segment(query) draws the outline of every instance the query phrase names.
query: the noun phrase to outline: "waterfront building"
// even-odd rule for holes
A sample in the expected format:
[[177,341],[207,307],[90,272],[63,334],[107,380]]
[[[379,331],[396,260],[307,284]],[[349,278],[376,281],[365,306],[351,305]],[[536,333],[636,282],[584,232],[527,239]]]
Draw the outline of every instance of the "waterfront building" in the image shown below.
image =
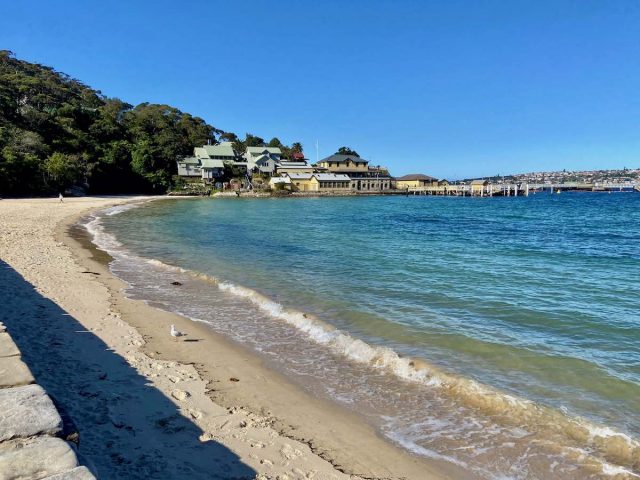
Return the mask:
[[269,186],[271,189],[284,188],[282,189],[292,190],[292,181],[290,177],[286,176],[272,176],[269,181]]
[[246,163],[237,161],[243,159],[237,155],[233,147],[233,142],[223,142],[216,145],[206,145],[199,147],[194,147],[193,156],[177,159],[178,176],[192,179],[199,178],[206,182],[210,182],[220,178],[224,175],[225,166],[229,165],[244,166],[246,167]]
[[289,161],[281,160],[276,166],[276,172],[280,175],[290,173],[314,173],[314,169],[308,162],[304,160],[300,161]]
[[177,163],[178,171],[178,175],[182,177],[193,178],[201,178],[201,165],[200,160],[196,157],[186,157],[178,160]]
[[285,175],[291,180],[292,189],[296,191],[307,192],[347,193],[351,191],[351,180],[346,174],[322,173],[290,173]]
[[210,159],[221,160],[227,162],[236,162],[239,158],[233,147],[233,142],[222,142],[215,145],[205,145],[201,147],[196,147],[194,150],[194,155],[199,158],[204,159]]
[[221,177],[224,175],[224,162],[219,159],[201,159],[201,178],[206,181],[212,181]]
[[354,191],[371,192],[389,190],[391,187],[392,180],[387,170],[381,167],[373,167],[369,166],[369,161],[355,155],[334,154],[319,161],[316,166],[318,171],[325,171],[329,173],[348,175],[350,182],[350,189]]
[[289,173],[285,175],[291,180],[292,190],[305,192],[306,191],[315,191],[317,182],[313,180],[314,176],[313,173]]
[[345,174],[325,173],[313,173],[313,178],[317,181],[318,191],[341,193],[345,193],[351,191],[351,178]]
[[438,179],[427,175],[421,174],[409,174],[395,179],[395,184],[397,189],[419,188],[424,187],[438,186],[439,184]]
[[482,179],[477,179],[470,182],[471,191],[471,195],[477,195],[481,196],[485,195],[487,188],[489,184],[488,180]]
[[248,171],[262,173],[272,175],[275,171],[277,166],[281,159],[281,150],[277,147],[247,147],[244,157],[246,161]]

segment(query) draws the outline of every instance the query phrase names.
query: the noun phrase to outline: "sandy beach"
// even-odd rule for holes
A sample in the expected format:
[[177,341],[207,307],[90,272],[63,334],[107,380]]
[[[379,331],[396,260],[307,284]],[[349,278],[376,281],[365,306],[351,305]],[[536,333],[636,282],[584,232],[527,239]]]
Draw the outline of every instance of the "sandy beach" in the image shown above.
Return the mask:
[[[450,466],[413,457],[379,437],[374,429],[357,416],[329,402],[314,398],[280,375],[266,368],[254,354],[218,335],[206,326],[124,297],[123,283],[108,272],[109,256],[91,246],[87,232],[73,224],[91,210],[125,202],[149,200],[127,197],[65,199],[64,204],[55,199],[0,200],[1,317],[38,381],[79,428],[81,460],[101,478],[187,478],[336,479],[427,479],[466,478],[468,474],[453,470]],[[168,334],[171,323],[188,336],[176,340]]]

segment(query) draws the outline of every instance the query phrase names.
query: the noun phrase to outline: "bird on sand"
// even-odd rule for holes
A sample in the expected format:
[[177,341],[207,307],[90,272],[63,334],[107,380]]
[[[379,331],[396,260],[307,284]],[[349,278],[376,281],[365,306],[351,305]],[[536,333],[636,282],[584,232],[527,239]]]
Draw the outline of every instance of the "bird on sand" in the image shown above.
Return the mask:
[[170,331],[170,335],[175,338],[181,337],[186,335],[186,334],[177,330],[176,331],[175,325],[172,324],[171,327]]

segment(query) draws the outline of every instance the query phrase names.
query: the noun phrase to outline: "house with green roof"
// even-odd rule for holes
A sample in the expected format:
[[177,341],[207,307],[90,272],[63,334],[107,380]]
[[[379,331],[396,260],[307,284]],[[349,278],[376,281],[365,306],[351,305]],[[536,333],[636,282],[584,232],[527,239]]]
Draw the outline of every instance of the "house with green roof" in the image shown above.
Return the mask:
[[179,177],[197,178],[202,176],[200,160],[195,156],[193,157],[186,157],[182,158],[177,161],[178,173]]
[[279,147],[247,147],[244,157],[247,163],[247,170],[253,172],[258,172],[272,175],[275,171],[280,162],[282,153]]
[[182,177],[193,178],[200,178],[205,181],[210,182],[214,181],[224,175],[225,163],[230,163],[234,165],[247,165],[243,162],[237,162],[242,159],[234,150],[232,142],[221,142],[220,144],[212,145],[206,145],[194,148],[193,156],[182,158],[177,161],[178,171],[178,175]]

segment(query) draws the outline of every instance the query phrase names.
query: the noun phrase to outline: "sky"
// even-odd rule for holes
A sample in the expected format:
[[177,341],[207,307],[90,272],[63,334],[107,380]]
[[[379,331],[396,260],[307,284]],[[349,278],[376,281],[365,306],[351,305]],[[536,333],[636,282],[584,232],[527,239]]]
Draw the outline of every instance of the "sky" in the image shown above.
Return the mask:
[[284,143],[301,142],[309,159],[316,160],[316,140],[320,159],[331,154],[341,146],[348,146],[375,165],[386,165],[394,175],[421,173],[452,179],[536,171],[620,168],[640,168],[640,2],[611,0],[497,1],[480,0],[366,1],[203,1],[136,0],[100,2],[87,0],[0,0],[0,49],[12,50],[18,58],[54,67],[109,96],[135,104],[142,102],[165,103],[201,117],[217,128],[243,136],[247,132],[269,139],[276,136]]

